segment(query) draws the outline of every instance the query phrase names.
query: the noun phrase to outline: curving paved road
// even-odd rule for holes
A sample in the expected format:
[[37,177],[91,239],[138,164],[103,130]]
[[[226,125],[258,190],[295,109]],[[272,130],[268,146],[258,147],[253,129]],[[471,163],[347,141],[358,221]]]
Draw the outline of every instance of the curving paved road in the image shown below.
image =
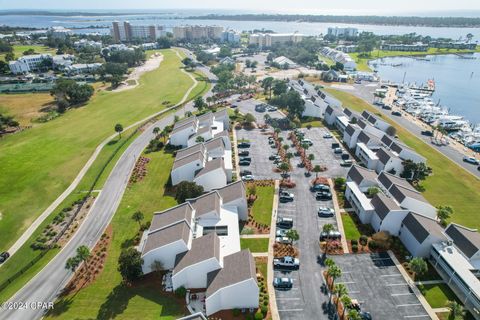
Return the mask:
[[[154,136],[151,128],[156,127],[162,128],[172,123],[175,115],[183,116],[184,112],[193,110],[193,103],[189,102],[184,107],[173,114],[168,115],[151,125],[138,137],[131,144],[120,158],[110,174],[100,194],[94,203],[86,219],[71,239],[55,257],[9,301],[16,302],[25,302],[29,307],[31,303],[44,302],[54,302],[61,290],[68,282],[73,274],[64,268],[66,260],[70,257],[75,255],[76,248],[81,245],[86,245],[92,248],[99,239],[115,213],[119,205],[128,183],[130,175],[139,156]],[[0,320],[12,320],[37,319],[42,317],[45,310],[28,307],[20,310],[0,310]],[[192,86],[178,105],[182,104],[187,98],[194,86]],[[199,67],[198,71],[209,71],[203,67]],[[207,74],[212,81],[216,79],[211,77]],[[212,93],[207,91],[206,96]]]
[[[7,250],[12,257],[25,243],[29,239],[33,233],[43,222],[75,189],[83,178],[94,162],[105,145],[117,136],[117,134],[113,134],[101,142],[97,147],[94,152],[72,182],[62,194],[49,205],[42,213],[27,229],[12,246]],[[161,114],[169,110],[169,109],[155,113],[124,128],[124,131],[137,126],[152,118]],[[189,93],[190,93],[194,86],[191,87],[178,104],[180,105],[186,101]],[[210,74],[215,77],[208,69],[206,75],[210,78]],[[193,79],[195,86],[198,82],[189,74],[188,75]],[[193,55],[189,51],[182,49],[187,54]],[[177,55],[181,58],[178,54],[178,50]]]

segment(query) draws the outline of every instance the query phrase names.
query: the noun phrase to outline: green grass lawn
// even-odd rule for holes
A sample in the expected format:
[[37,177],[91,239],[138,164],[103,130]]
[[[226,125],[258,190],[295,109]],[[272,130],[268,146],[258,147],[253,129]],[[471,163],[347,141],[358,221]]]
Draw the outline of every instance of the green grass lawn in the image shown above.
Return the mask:
[[31,122],[32,120],[37,118],[44,114],[41,109],[53,102],[53,97],[48,93],[27,93],[23,94],[0,94],[0,113],[4,113],[12,116],[19,122],[21,126],[25,126],[38,125]]
[[[48,53],[55,54],[56,50],[57,49],[50,48],[46,46],[38,45],[14,45],[13,48],[13,52],[15,56],[15,60],[16,59],[23,56],[23,52],[27,51],[29,49],[34,49],[36,54],[37,53]],[[5,56],[5,54],[0,54],[0,60],[4,60]]]
[[268,252],[268,247],[269,239],[267,238],[241,238],[240,241],[242,251],[244,249],[249,249],[253,253],[259,253]]
[[181,62],[172,50],[163,50],[164,59],[159,68],[142,76],[139,86],[131,90],[116,93],[105,91],[98,92],[86,106],[69,111],[64,115],[54,120],[0,140],[0,210],[2,214],[0,224],[0,251],[7,249],[38,215],[68,186],[99,143],[114,132],[113,128],[116,123],[121,123],[124,127],[179,101],[193,82],[186,74],[180,72]]
[[357,64],[357,71],[372,71],[368,65],[368,61],[377,59],[385,57],[402,56],[415,56],[436,55],[443,54],[466,53],[480,52],[480,46],[477,46],[477,50],[457,50],[453,49],[449,50],[445,49],[430,48],[425,52],[386,51],[382,50],[375,50],[371,52],[371,56],[368,58],[360,58],[357,56],[361,53],[348,53]]
[[90,319],[94,318],[107,319],[113,318],[120,319],[176,319],[183,315],[183,311],[175,299],[162,295],[156,286],[143,284],[130,288],[123,285],[121,277],[117,269],[117,262],[122,248],[130,246],[138,230],[138,223],[131,219],[133,212],[140,210],[145,214],[145,221],[151,220],[154,211],[161,211],[176,205],[174,198],[164,194],[164,186],[169,177],[170,169],[174,160],[173,155],[162,151],[145,155],[152,159],[147,167],[147,176],[141,181],[133,185],[127,189],[118,210],[112,220],[111,225],[113,232],[112,241],[107,251],[107,258],[104,269],[94,283],[74,295],[68,296],[57,302],[59,307],[63,307],[63,312],[56,312],[48,317],[58,319]]
[[256,222],[267,225],[271,225],[271,220],[273,204],[274,186],[256,186],[256,192],[257,198],[253,204],[252,208],[252,212],[253,218]]
[[265,262],[261,262],[257,261],[256,264],[256,266],[260,272],[264,277],[266,280],[267,278],[268,270],[267,263]]
[[350,214],[346,213],[342,213],[341,216],[345,233],[345,236],[347,240],[357,240],[360,238],[361,234],[357,228],[355,223]]
[[[95,189],[101,189],[111,170],[124,151],[139,134],[135,134],[127,141],[127,137],[134,132],[134,128],[124,132],[121,139],[115,139],[104,147],[93,164],[77,187],[40,226],[27,241],[2,267],[0,275],[0,283],[2,283],[12,276],[20,269],[27,265],[39,252],[30,248],[30,246],[41,233],[43,230],[63,208],[68,206],[76,200],[79,199],[85,195],[85,191],[89,189],[93,183],[97,175],[101,173],[100,177],[95,186]],[[36,263],[25,273],[14,281],[5,289],[0,292],[0,302],[9,298],[36,274],[40,270],[49,262],[58,251],[56,249],[51,251]],[[112,154],[116,154],[115,155],[101,174],[102,168]]]
[[438,284],[424,285],[423,294],[428,302],[432,308],[438,308],[447,307],[447,302],[450,301],[457,300],[457,302],[460,302],[452,290],[448,286],[447,284],[441,283],[443,284]]
[[302,128],[306,128],[309,124],[312,127],[324,127],[323,122],[318,120],[315,120],[311,121],[302,121],[301,126]]
[[394,126],[397,130],[397,134],[404,143],[426,158],[428,166],[432,167],[434,174],[421,183],[426,190],[423,194],[428,201],[434,206],[445,205],[449,205],[453,207],[455,212],[449,221],[458,223],[473,228],[480,228],[480,223],[476,213],[480,204],[480,180],[427,144],[396,123],[389,119],[380,115],[376,109],[365,101],[351,94],[330,88],[326,88],[325,90],[343,102],[344,106],[348,107],[356,111],[368,110],[376,114]]

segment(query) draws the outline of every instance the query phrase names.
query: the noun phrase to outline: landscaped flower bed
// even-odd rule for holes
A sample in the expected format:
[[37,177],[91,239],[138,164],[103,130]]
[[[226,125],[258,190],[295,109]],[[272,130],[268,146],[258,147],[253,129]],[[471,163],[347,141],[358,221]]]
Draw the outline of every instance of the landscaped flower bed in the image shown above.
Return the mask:
[[150,158],[149,158],[141,156],[140,157],[136,163],[134,168],[130,177],[129,184],[130,185],[137,182],[141,181],[147,174],[147,164],[150,162]]
[[299,250],[295,247],[292,245],[279,243],[275,243],[273,246],[274,252],[274,257],[276,258],[288,256],[297,257],[299,256]]

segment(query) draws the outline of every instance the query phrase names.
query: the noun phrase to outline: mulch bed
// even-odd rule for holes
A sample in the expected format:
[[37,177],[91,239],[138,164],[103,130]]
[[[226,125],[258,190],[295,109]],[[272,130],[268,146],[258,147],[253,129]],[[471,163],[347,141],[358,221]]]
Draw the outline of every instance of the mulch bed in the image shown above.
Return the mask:
[[68,295],[79,291],[84,288],[88,287],[101,273],[104,267],[104,264],[107,257],[107,250],[111,242],[112,236],[112,227],[109,225],[104,233],[91,252],[91,257],[76,270],[74,275],[62,292],[62,295]]
[[129,184],[130,185],[137,182],[141,181],[147,174],[147,164],[150,162],[150,158],[149,158],[141,156],[140,157],[136,163],[132,173],[130,177]]

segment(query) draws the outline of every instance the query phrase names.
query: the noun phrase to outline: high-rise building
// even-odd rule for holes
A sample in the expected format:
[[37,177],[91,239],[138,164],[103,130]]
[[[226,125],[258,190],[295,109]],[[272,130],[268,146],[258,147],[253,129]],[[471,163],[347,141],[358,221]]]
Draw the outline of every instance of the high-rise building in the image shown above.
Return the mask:
[[184,40],[191,40],[189,41],[196,40],[205,39],[220,40],[222,39],[222,35],[224,28],[220,26],[201,26],[197,25],[193,26],[188,25],[186,26],[179,26],[173,27],[173,35],[175,39]]
[[328,30],[328,34],[329,36],[342,37],[356,37],[358,34],[358,30],[357,28],[345,27],[344,28],[340,27],[329,27]]
[[126,21],[122,24],[118,21],[114,21],[110,29],[110,33],[113,38],[115,42],[131,41],[135,39],[140,39],[145,40],[154,41],[159,38],[166,35],[166,31],[165,31],[163,26],[155,25],[133,25]]

